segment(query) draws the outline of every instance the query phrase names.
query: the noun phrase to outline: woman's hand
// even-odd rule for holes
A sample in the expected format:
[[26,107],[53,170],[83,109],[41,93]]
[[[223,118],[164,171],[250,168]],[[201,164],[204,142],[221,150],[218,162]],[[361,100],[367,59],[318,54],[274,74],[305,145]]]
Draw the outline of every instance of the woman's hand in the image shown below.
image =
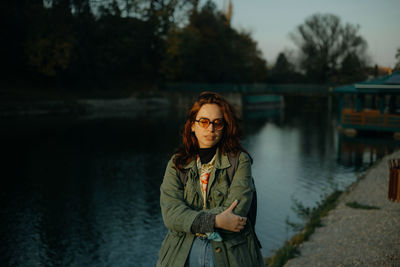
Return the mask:
[[245,227],[247,220],[247,218],[236,215],[233,213],[233,210],[239,202],[236,199],[226,210],[219,214],[215,216],[215,227],[218,228],[235,232],[240,232]]

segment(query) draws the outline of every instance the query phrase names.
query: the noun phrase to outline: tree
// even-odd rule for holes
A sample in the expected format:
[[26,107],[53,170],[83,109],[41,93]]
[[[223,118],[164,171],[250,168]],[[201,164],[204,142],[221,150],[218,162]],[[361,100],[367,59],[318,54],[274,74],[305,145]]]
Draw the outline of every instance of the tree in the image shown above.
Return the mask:
[[[352,70],[355,72],[361,72],[367,61],[366,52],[367,44],[363,37],[358,34],[359,27],[348,23],[343,25],[339,17],[332,14],[314,14],[305,20],[303,24],[299,25],[295,31],[289,35],[301,51],[301,66],[310,80],[314,82],[322,83],[331,82],[337,82],[342,70],[348,69],[346,64],[350,63],[357,68]],[[355,60],[359,63],[354,64]]]
[[260,50],[257,47],[257,43],[252,39],[250,34],[245,32],[238,32],[231,28],[224,15],[217,11],[215,4],[211,1],[207,1],[200,11],[194,10],[190,14],[189,24],[182,28],[176,27],[171,30],[168,35],[166,52],[161,71],[164,76],[170,81],[207,82],[251,82],[264,80],[266,75],[266,64],[264,59],[262,59]]
[[396,57],[395,55],[397,62],[394,68],[396,70],[400,70],[400,48],[398,48],[396,53]]
[[9,79],[18,77],[20,75],[25,75],[27,71],[26,60],[24,52],[26,37],[32,29],[33,20],[32,19],[33,14],[38,17],[42,17],[44,15],[43,0],[21,0],[19,1],[3,1],[0,11],[0,22],[2,26],[2,33],[3,39],[0,43],[0,47],[2,71],[1,73],[2,79]]
[[337,75],[335,81],[336,83],[345,84],[352,83],[352,82],[365,80],[366,76],[364,68],[365,66],[361,59],[355,54],[354,53],[350,53],[345,56],[341,63],[339,75]]
[[295,66],[288,58],[290,58],[290,53],[289,56],[287,54],[291,52],[281,52],[278,56],[275,64],[271,69],[268,74],[267,82],[272,83],[279,83],[283,84],[288,83],[296,83],[305,82],[304,76],[297,72]]
[[275,64],[270,71],[269,74],[268,82],[275,83],[287,83],[289,79],[289,77],[294,70],[294,68],[293,64],[289,62],[286,56],[282,51],[278,56]]
[[210,0],[203,4],[198,0],[20,0],[18,1],[6,1],[1,12],[0,20],[5,27],[5,35],[7,40],[0,45],[3,58],[2,64],[5,70],[2,74],[10,81],[20,79],[29,84],[33,81],[39,83],[66,85],[71,89],[80,90],[84,88],[112,88],[116,81],[125,84],[140,82],[156,83],[166,78],[171,81],[210,82],[243,82],[264,81],[266,72],[266,64],[256,43],[248,32],[239,32],[231,28],[225,17]]

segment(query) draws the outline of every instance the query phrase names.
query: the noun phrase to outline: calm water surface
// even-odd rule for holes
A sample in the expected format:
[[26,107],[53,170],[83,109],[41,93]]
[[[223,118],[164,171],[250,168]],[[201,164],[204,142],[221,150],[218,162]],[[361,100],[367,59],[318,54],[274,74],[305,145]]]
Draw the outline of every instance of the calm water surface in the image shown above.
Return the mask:
[[[183,113],[172,110],[133,119],[128,118],[97,120],[39,119],[27,121],[15,120],[1,122],[2,184],[0,191],[0,200],[3,207],[0,212],[1,256],[0,266],[155,266],[158,251],[166,231],[162,221],[159,205],[159,190],[166,164],[179,141],[179,129],[183,122]],[[256,229],[263,246],[263,255],[268,256],[294,233],[284,221],[300,222],[292,208],[295,200],[309,207],[315,206],[322,196],[336,189],[342,189],[355,181],[360,174],[379,157],[400,147],[398,143],[386,138],[369,137],[347,138],[339,136],[336,131],[336,115],[327,112],[324,104],[312,109],[305,104],[292,109],[287,108],[277,116],[254,119],[246,114],[244,145],[254,158],[253,173],[258,193],[258,213]]]

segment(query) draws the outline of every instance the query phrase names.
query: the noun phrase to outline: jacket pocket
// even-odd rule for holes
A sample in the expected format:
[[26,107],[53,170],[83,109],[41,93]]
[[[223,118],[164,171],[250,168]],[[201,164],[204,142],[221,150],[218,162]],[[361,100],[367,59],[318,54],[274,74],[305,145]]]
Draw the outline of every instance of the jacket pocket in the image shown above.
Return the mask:
[[226,240],[225,243],[227,250],[227,254],[230,266],[234,267],[247,266],[251,267],[253,266],[257,266],[257,258],[254,252],[250,250],[254,249],[250,246],[249,247],[249,242],[248,233],[243,233],[229,240]]
[[198,200],[198,196],[199,197],[196,191],[191,184],[186,186],[185,185],[184,194],[184,199],[187,205],[191,207],[192,208],[194,208]]
[[228,195],[229,185],[226,181],[224,181],[222,182],[217,184],[211,191],[211,196],[212,200],[210,200],[210,204],[211,208],[222,206]]
[[218,189],[216,188],[212,193],[211,207],[217,207],[222,205],[224,201],[226,196],[226,192],[224,192],[220,189]]

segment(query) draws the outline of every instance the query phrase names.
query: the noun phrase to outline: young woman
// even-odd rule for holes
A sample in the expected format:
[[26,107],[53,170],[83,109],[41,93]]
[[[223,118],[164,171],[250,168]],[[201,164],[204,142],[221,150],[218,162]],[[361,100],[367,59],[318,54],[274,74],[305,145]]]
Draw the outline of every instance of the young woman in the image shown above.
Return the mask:
[[[157,266],[167,266],[178,267],[221,266],[239,267],[264,266],[264,262],[250,222],[246,217],[249,210],[255,189],[251,174],[251,156],[241,147],[239,121],[233,110],[232,106],[219,94],[211,92],[202,92],[188,113],[184,128],[182,144],[177,153],[172,157],[167,166],[163,182],[160,189],[160,202],[163,219],[168,231],[160,250]],[[232,167],[236,164],[233,177],[229,177]]]

